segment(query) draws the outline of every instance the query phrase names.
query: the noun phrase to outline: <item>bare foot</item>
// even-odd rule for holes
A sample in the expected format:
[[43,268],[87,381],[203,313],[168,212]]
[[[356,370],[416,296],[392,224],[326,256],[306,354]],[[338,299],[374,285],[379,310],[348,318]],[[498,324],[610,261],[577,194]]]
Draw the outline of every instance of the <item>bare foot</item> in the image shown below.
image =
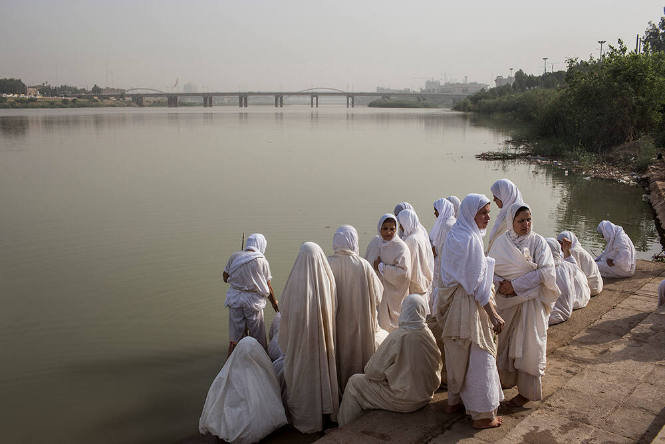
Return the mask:
[[486,419],[474,420],[472,423],[472,427],[476,429],[483,429],[500,427],[502,424],[502,417],[496,417],[492,419]]
[[454,405],[447,404],[445,408],[444,407],[444,412],[449,414],[456,413],[462,411],[464,411],[464,407],[463,403],[459,403]]
[[519,394],[510,400],[505,402],[504,405],[508,406],[509,407],[521,407],[525,405],[529,400],[520,394]]

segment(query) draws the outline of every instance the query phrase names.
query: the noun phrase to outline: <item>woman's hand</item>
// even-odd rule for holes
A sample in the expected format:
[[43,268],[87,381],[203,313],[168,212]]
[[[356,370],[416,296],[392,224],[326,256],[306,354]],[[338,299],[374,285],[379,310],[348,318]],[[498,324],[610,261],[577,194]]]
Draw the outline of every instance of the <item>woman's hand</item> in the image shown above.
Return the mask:
[[512,296],[516,294],[511,282],[512,281],[504,280],[500,282],[498,291],[502,294],[508,296]]
[[498,315],[494,306],[490,301],[483,307],[488,315],[490,321],[493,327],[493,331],[497,334],[501,332],[504,325],[505,325],[505,321]]
[[381,262],[382,262],[380,256],[373,262],[373,266],[374,268],[378,273],[379,268],[378,267]]

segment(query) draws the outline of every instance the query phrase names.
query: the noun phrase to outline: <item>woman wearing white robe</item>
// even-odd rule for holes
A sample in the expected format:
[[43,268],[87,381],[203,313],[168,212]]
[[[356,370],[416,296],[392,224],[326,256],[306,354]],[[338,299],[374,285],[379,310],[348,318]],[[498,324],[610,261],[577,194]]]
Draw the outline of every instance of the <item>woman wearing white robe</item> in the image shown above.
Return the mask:
[[561,293],[556,284],[556,271],[551,251],[545,239],[531,230],[531,215],[529,207],[523,203],[519,202],[512,205],[509,210],[509,229],[495,241],[488,255],[496,260],[495,271],[495,284],[499,284],[496,299],[498,312],[505,322],[505,326],[498,338],[497,364],[503,388],[508,388],[518,385],[519,394],[508,403],[512,406],[520,406],[529,401],[540,400],[542,396],[541,378],[545,370],[548,320],[552,307]]
[[420,295],[411,294],[404,300],[399,320],[399,328],[390,334],[365,366],[365,373],[353,375],[349,380],[341,403],[338,420],[340,426],[350,423],[368,409],[380,409],[398,412],[410,412],[420,409],[431,401],[433,394],[439,386],[439,376],[440,365],[439,352],[433,336],[425,324],[426,308],[425,302]]
[[449,232],[442,250],[441,270],[443,287],[438,291],[437,318],[441,326],[443,342],[445,346],[448,393],[448,403],[447,412],[453,412],[462,407],[461,402],[472,417],[474,428],[499,427],[502,419],[496,416],[497,409],[503,397],[496,365],[496,347],[493,336],[502,330],[503,320],[496,312],[492,296],[492,281],[494,260],[484,255],[482,237],[489,221],[490,201],[484,195],[470,194],[461,202],[459,218]]
[[[430,298],[430,308],[433,314],[436,306],[436,296],[438,292],[438,288],[442,286],[440,268],[441,270],[441,252],[445,243],[445,239],[448,233],[456,221],[454,214],[454,207],[452,203],[445,199],[441,199],[434,203],[437,210],[438,215],[434,225],[430,233],[430,238],[434,251],[434,267],[432,289],[432,294]],[[438,202],[438,209],[436,206]]]
[[[377,229],[378,234],[370,243],[367,250],[366,259],[373,265],[374,269],[379,276],[384,289],[378,312],[378,324],[384,330],[390,332],[398,328],[398,322],[402,301],[408,294],[411,271],[411,260],[409,248],[396,234],[397,226],[397,218],[391,214],[385,214],[380,218]],[[385,239],[382,235],[382,228],[387,221],[392,221],[396,229],[392,234],[388,233]]]
[[523,201],[522,195],[516,185],[508,179],[501,179],[494,182],[490,189],[494,197],[494,201],[500,209],[498,215],[490,232],[487,250],[488,252],[498,237],[508,230],[511,221],[508,219],[510,207],[514,204]]
[[337,295],[336,330],[337,334],[335,346],[336,352],[337,373],[340,391],[344,391],[348,378],[354,374],[362,372],[366,364],[376,349],[375,333],[378,329],[377,310],[383,291],[383,285],[369,263],[358,255],[358,235],[354,226],[342,225],[333,235],[333,245],[334,255],[327,257],[335,279]]
[[636,265],[635,248],[631,240],[621,227],[603,219],[598,226],[597,231],[602,234],[605,239],[607,244],[604,250],[596,260],[601,276],[609,278],[616,278],[629,277],[634,275]]
[[434,259],[429,237],[425,237],[419,228],[420,225],[418,217],[413,210],[406,209],[399,213],[398,218],[401,227],[403,227],[405,236],[403,240],[407,245],[409,249],[411,258],[409,294],[420,294],[428,304],[428,314],[429,312],[429,297],[432,283],[434,263]]
[[[566,243],[563,244],[557,241],[559,246],[557,251],[561,252],[561,256],[564,262],[572,265],[571,269],[574,273],[574,278],[573,282],[575,291],[575,297],[573,303],[573,310],[575,310],[586,307],[590,299],[591,295],[590,289],[588,284],[588,280],[572,255],[571,252],[570,244]],[[554,255],[555,255],[554,250],[552,250]]]
[[556,300],[549,317],[549,325],[554,325],[564,322],[569,319],[572,314],[576,297],[575,280],[576,266],[572,263],[563,261],[562,257],[561,248],[557,240],[553,238],[547,238],[546,240],[550,248],[554,261],[556,273],[556,284],[560,291],[560,297]]
[[241,443],[252,443],[257,442],[288,422],[286,418],[280,395],[280,389],[269,358],[264,349],[253,337],[244,337],[239,342],[210,387],[199,422],[199,430],[201,434],[210,433],[228,442]]
[[452,195],[445,198],[453,204],[454,210],[454,217],[457,218],[459,213],[459,210],[461,203],[460,199],[456,196]]
[[576,235],[570,231],[563,231],[556,237],[564,250],[563,243],[569,243],[570,254],[575,260],[578,266],[586,276],[591,296],[595,296],[601,292],[603,288],[603,280],[597,264],[594,259],[588,251],[582,247]]
[[284,355],[279,347],[279,332],[281,320],[281,314],[277,313],[272,321],[269,333],[268,354],[272,361],[274,373],[277,378],[280,388],[283,405],[286,410],[286,386],[284,378]]
[[284,355],[284,377],[286,385],[288,414],[289,422],[302,433],[311,433],[322,430],[322,416],[329,413],[334,421],[338,410],[339,395],[335,355],[335,329],[336,295],[335,280],[325,255],[317,243],[305,242],[301,247],[282,294],[281,315],[281,323],[279,333],[279,346]]

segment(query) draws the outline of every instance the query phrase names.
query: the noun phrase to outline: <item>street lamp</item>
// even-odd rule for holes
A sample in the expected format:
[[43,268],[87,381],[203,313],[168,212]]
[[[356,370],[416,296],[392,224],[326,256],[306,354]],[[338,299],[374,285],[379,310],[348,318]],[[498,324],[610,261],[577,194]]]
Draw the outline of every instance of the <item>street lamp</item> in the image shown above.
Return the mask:
[[544,72],[546,75],[547,71],[547,63],[548,57],[543,57],[544,65]]
[[603,54],[603,44],[607,42],[604,40],[599,40],[598,42],[600,45],[600,59],[602,62]]

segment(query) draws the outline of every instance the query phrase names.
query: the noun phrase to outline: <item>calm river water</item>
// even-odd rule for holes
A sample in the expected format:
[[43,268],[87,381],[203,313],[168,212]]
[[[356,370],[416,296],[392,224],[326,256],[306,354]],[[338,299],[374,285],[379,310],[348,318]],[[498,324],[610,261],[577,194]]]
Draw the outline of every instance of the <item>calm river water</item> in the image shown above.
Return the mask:
[[[600,253],[603,244],[594,227],[605,218],[625,227],[643,259],[661,250],[649,206],[641,200],[641,188],[583,178],[547,167],[526,164],[477,161],[473,154],[501,147],[507,133],[473,124],[466,115],[443,110],[387,110],[363,108],[289,106],[282,109],[256,105],[240,112],[237,108],[29,110],[0,110],[0,346],[3,356],[0,372],[0,428],[3,442],[172,442],[196,434],[199,415],[209,386],[224,361],[227,345],[227,312],[223,306],[226,286],[218,277],[229,255],[240,247],[242,233],[263,232],[266,236],[274,286],[279,296],[302,241],[316,241],[330,254],[332,235],[337,226],[348,222],[359,229],[362,252],[374,233],[378,218],[403,199],[412,202],[426,227],[433,225],[432,202],[440,197],[478,192],[490,195],[489,187],[497,178],[508,177],[516,183],[534,210],[534,230],[548,237],[563,229],[573,229],[587,248]],[[265,315],[272,319],[270,304]]]

